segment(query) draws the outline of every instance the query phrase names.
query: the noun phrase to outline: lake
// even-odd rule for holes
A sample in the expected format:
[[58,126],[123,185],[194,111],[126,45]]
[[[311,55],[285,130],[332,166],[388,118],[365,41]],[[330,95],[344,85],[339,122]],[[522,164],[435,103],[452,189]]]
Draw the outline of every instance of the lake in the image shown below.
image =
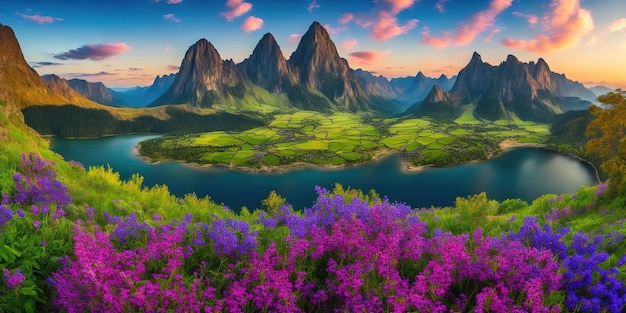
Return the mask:
[[572,193],[582,186],[595,185],[597,181],[594,169],[586,163],[571,157],[539,148],[518,148],[507,151],[488,161],[443,168],[430,168],[422,171],[409,173],[402,170],[400,156],[389,156],[369,164],[338,169],[326,169],[307,167],[291,169],[283,173],[255,173],[218,167],[197,167],[177,162],[164,162],[156,164],[149,164],[133,154],[133,148],[141,141],[156,137],[156,135],[128,135],[89,139],[51,139],[50,148],[67,159],[81,162],[85,167],[108,164],[126,180],[135,172],[143,176],[145,185],[166,184],[174,195],[180,196],[194,192],[200,197],[209,195],[213,201],[226,205],[236,211],[243,206],[256,209],[273,189],[297,209],[311,206],[317,198],[313,187],[317,185],[330,189],[337,183],[367,192],[372,188],[382,196],[386,196],[393,202],[403,202],[415,208],[452,205],[457,196],[465,197],[485,191],[488,197],[500,201],[509,198],[518,198],[529,202],[541,195],[549,193]]

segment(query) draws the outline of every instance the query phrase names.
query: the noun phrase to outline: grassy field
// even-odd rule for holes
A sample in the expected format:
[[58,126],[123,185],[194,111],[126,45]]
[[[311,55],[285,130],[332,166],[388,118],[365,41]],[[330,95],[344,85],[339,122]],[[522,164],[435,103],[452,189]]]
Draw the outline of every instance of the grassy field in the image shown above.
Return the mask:
[[[205,164],[215,164],[238,167],[259,168],[305,163],[327,166],[339,166],[370,161],[375,154],[384,150],[401,155],[408,161],[416,165],[433,164],[441,166],[488,158],[499,152],[498,143],[505,139],[511,139],[525,143],[543,143],[550,134],[548,125],[522,121],[516,117],[508,121],[482,122],[473,116],[473,105],[467,105],[462,116],[452,123],[441,123],[427,119],[412,118],[388,119],[365,119],[358,115],[347,113],[326,114],[310,111],[276,114],[266,126],[239,132],[213,132],[180,136],[168,136],[142,143],[142,154],[154,159],[174,159]],[[158,151],[158,155],[149,152]]]

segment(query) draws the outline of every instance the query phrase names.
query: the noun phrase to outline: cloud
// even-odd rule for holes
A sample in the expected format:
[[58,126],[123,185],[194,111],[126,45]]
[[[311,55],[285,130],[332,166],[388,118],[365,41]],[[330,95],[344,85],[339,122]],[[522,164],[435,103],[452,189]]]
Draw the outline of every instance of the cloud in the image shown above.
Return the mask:
[[225,12],[219,13],[229,21],[231,21],[238,17],[247,13],[252,9],[252,4],[241,0],[228,0],[225,5],[231,9]]
[[43,16],[38,14],[32,15],[22,14],[18,12],[16,12],[17,15],[22,17],[23,19],[33,21],[39,23],[37,24],[53,23],[56,21],[63,21],[63,18],[56,18],[49,16]]
[[344,40],[342,43],[342,46],[346,49],[351,49],[357,46],[358,44],[358,43],[357,39],[352,39],[348,40]]
[[132,72],[137,71],[143,70],[143,68],[142,68],[131,67],[127,69]]
[[443,48],[449,45],[462,46],[470,43],[481,33],[492,27],[493,27],[496,17],[506,9],[511,6],[512,0],[492,0],[490,3],[488,8],[473,15],[466,21],[462,22],[458,28],[453,32],[445,32],[439,36],[434,36],[429,34],[428,30],[422,32],[422,37],[420,41],[437,48]]
[[451,37],[452,37],[451,33],[447,32],[444,32],[443,35],[439,36],[434,36],[430,35],[428,28],[425,28],[422,32],[422,36],[420,40],[421,42],[433,47],[441,49],[446,47],[450,45],[452,41]]
[[391,4],[391,13],[393,14],[397,14],[402,11],[411,7],[416,1],[417,0],[383,0],[386,2],[390,4]]
[[444,13],[445,11],[444,3],[447,2],[452,1],[450,0],[438,0],[435,5],[435,9],[440,13]]
[[608,27],[609,32],[614,32],[621,31],[625,29],[626,29],[626,18],[620,18],[622,19],[618,19],[612,22]]
[[176,71],[180,70],[180,66],[174,65],[167,65],[167,69],[171,71]]
[[355,23],[363,28],[365,28],[369,27],[374,24],[374,22],[366,19],[361,19],[357,18],[356,20],[355,18]]
[[321,5],[317,4],[317,0],[314,0],[308,4],[307,9],[310,13],[311,12],[315,9],[320,8],[320,6]]
[[501,30],[501,28],[499,27],[495,27],[491,29],[486,36],[484,36],[483,40],[486,42],[491,42],[495,34],[499,33]]
[[374,40],[383,41],[387,40],[391,38],[405,33],[417,26],[418,20],[414,19],[408,21],[403,25],[401,26],[397,24],[397,18],[393,15],[385,11],[381,11],[379,14],[379,19],[376,23],[372,28],[370,34]]
[[346,27],[340,27],[334,28],[328,24],[323,25],[323,26],[330,35],[335,34],[339,32],[345,31],[346,29]]
[[47,66],[54,66],[63,65],[63,63],[61,63],[42,61],[44,62],[32,62],[31,65],[34,68],[39,68]]
[[299,41],[303,35],[300,34],[290,34],[288,37],[288,41],[292,43],[300,42]]
[[88,77],[107,76],[113,76],[118,75],[114,73],[110,73],[105,71],[100,71],[102,72],[94,73],[69,73],[66,75],[63,76],[72,77]]
[[353,52],[349,54],[349,57],[358,63],[369,65],[370,64],[374,61],[387,55],[392,51],[389,50],[385,51],[381,51],[365,50],[366,51],[361,51]]
[[534,26],[538,21],[538,16],[531,14],[527,14],[521,13],[517,11],[513,11],[512,14],[517,17],[525,18],[530,26]]
[[[179,4],[183,2],[183,0],[166,0],[168,1],[164,1],[168,4]],[[158,3],[161,1],[159,0],[153,0],[154,3]]]
[[245,19],[244,23],[242,24],[241,28],[247,33],[258,30],[258,29],[262,28],[264,22],[263,19],[253,16],[249,16],[249,17]]
[[132,48],[125,43],[104,43],[106,44],[84,45],[76,49],[69,50],[69,51],[54,55],[54,58],[64,60],[73,59],[82,60],[86,59],[95,60],[100,60],[108,58],[115,55],[119,53],[126,52]]
[[504,46],[515,49],[521,49],[536,53],[546,53],[564,49],[576,45],[580,42],[581,37],[592,31],[594,27],[594,23],[590,11],[580,7],[579,0],[553,0],[550,6],[552,10],[545,15],[542,20],[542,26],[546,34],[537,34],[534,38],[527,40],[521,39],[503,38],[501,42]]
[[170,21],[178,23],[181,22],[181,19],[177,18],[175,15],[170,13],[171,14],[166,14],[162,16],[164,20]]
[[346,24],[353,20],[354,18],[354,14],[350,13],[344,13],[338,20],[338,22],[342,24]]

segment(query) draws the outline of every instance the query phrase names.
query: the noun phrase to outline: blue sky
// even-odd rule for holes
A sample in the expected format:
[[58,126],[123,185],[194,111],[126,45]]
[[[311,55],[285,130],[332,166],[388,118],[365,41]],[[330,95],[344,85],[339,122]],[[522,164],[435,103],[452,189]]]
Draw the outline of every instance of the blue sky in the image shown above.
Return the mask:
[[310,0],[301,1],[255,0],[218,0],[48,1],[3,0],[0,6],[0,22],[13,28],[19,40],[26,60],[41,74],[54,73],[66,78],[78,78],[102,82],[111,87],[149,85],[155,76],[176,72],[187,48],[201,38],[211,41],[223,58],[239,62],[248,57],[264,33],[272,32],[287,59],[296,48],[299,38],[315,20],[327,28],[341,56],[348,60],[352,68],[361,68],[390,77],[413,75],[422,70],[427,76],[455,75],[469,60],[474,51],[480,53],[486,62],[497,65],[512,53],[525,63],[543,57],[553,70],[584,83],[626,88],[626,63],[622,57],[626,52],[626,11],[621,0],[559,0],[543,1],[521,0],[388,0],[354,1]]

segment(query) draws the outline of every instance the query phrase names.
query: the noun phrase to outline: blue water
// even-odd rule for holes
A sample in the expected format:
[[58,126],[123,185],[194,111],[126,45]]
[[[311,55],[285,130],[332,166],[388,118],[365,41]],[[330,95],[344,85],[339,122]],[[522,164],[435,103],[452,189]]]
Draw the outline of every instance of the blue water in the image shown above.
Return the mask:
[[153,135],[129,135],[90,139],[52,139],[50,148],[68,160],[80,161],[86,167],[94,165],[110,165],[125,180],[136,172],[143,176],[145,185],[166,184],[174,195],[180,196],[194,192],[199,196],[209,195],[213,201],[224,204],[235,210],[245,206],[252,209],[259,206],[273,189],[297,209],[312,206],[316,197],[314,186],[318,185],[331,190],[336,183],[368,192],[371,188],[392,201],[404,202],[415,208],[452,205],[458,196],[464,197],[486,191],[489,198],[500,200],[518,198],[529,202],[541,195],[549,193],[561,194],[574,192],[582,186],[597,184],[595,172],[589,165],[574,158],[542,149],[530,148],[512,149],[488,161],[443,168],[431,168],[418,172],[408,173],[402,170],[400,157],[390,156],[369,164],[338,169],[303,168],[291,169],[283,173],[254,173],[218,167],[197,167],[177,162],[168,162],[149,164],[133,154],[132,149],[141,141],[156,137]]

